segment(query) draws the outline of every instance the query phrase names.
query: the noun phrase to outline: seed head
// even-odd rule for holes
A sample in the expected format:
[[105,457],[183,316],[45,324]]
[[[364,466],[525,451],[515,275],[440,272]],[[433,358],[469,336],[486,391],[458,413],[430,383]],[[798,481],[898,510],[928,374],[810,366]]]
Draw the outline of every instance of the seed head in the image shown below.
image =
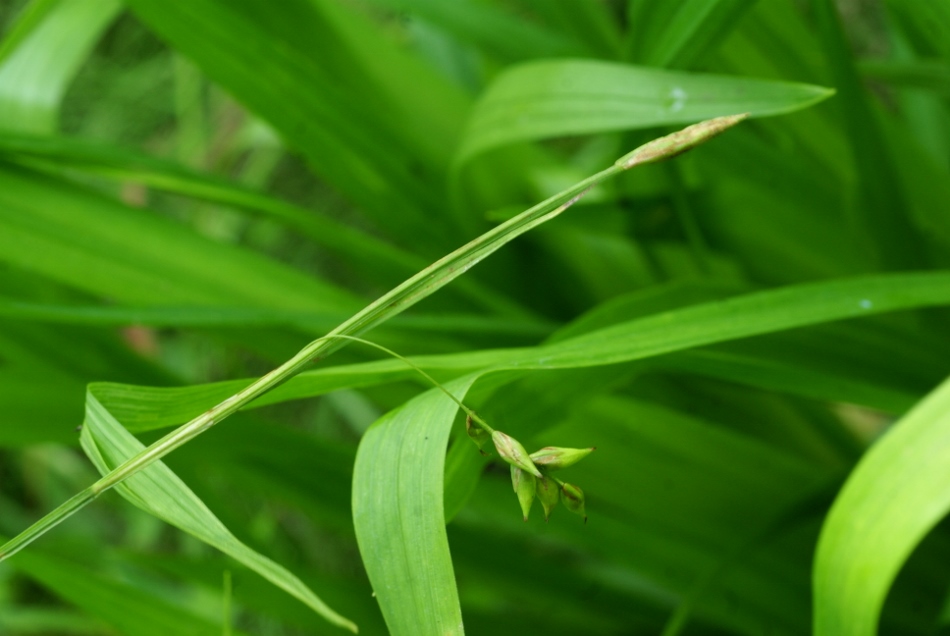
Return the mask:
[[550,477],[544,475],[539,479],[537,479],[536,489],[536,493],[545,511],[545,521],[547,522],[553,509],[556,507],[560,497],[560,488],[556,482]]
[[651,141],[637,148],[618,160],[616,164],[625,169],[642,164],[658,162],[681,154],[720,134],[748,117],[748,113],[743,114],[719,117],[692,125],[666,136]]
[[541,477],[541,473],[533,463],[524,447],[515,439],[502,432],[495,430],[491,436],[496,449],[504,461],[525,471],[536,477]]
[[490,436],[486,430],[481,426],[474,422],[471,413],[466,418],[466,432],[469,437],[477,446],[483,455],[487,454],[482,449],[482,447],[489,438]]
[[510,466],[513,489],[517,495],[523,514],[524,521],[527,521],[532,504],[536,495],[536,486],[537,478],[531,474],[524,471],[516,466]]
[[554,447],[545,447],[529,455],[536,466],[549,471],[565,468],[577,463],[596,449],[594,447],[581,449]]
[[586,525],[587,517],[585,507],[585,497],[583,491],[578,487],[569,483],[563,483],[561,486],[561,492],[565,505],[570,511],[583,516]]

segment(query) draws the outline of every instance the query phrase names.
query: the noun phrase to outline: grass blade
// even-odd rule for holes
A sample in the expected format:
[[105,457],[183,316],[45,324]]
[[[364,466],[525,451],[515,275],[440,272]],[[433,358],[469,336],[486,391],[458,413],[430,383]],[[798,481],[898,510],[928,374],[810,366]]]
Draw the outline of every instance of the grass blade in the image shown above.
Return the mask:
[[[619,322],[538,347],[477,351],[444,355],[412,357],[412,362],[439,378],[457,377],[473,371],[504,368],[538,370],[624,363],[733,340],[844,319],[920,307],[950,304],[950,272],[876,276],[802,285],[744,295],[726,301],[710,302]],[[910,398],[906,391],[887,390],[845,378],[834,381],[828,376],[809,378],[803,386],[795,365],[787,366],[742,355],[706,351],[691,356],[667,358],[656,363],[663,368],[689,369],[726,379],[740,380],[743,376],[756,375],[749,383],[774,388],[780,386],[795,393],[828,399],[842,399],[848,395],[863,404],[900,410]],[[132,386],[112,383],[92,383],[89,390],[130,430],[139,432],[172,426],[196,416],[253,382],[246,379],[210,384],[169,388]],[[413,379],[418,375],[397,359],[311,370],[301,373],[249,404],[252,408],[323,394],[335,390]],[[733,358],[737,363],[715,370]],[[858,400],[863,395],[869,402]]]
[[41,24],[49,12],[59,5],[60,0],[31,0],[21,11],[17,16],[16,21],[11,28],[6,31],[0,44],[0,66],[6,59],[19,45],[25,39]]
[[[356,625],[332,610],[301,581],[287,570],[240,542],[175,474],[161,462],[156,462],[117,487],[121,495],[139,508],[194,536],[225,553],[299,599],[333,624],[357,632]],[[81,437],[82,446],[103,476],[146,448],[137,440],[90,394],[87,398],[87,411]]]
[[[353,497],[353,519],[363,559],[390,633],[396,635],[436,634],[455,635],[464,633],[452,562],[446,534],[442,492],[446,444],[458,406],[440,391],[433,390],[423,394],[380,420],[363,436],[354,468]],[[472,375],[451,382],[446,388],[460,399],[478,376]]]
[[814,633],[818,636],[870,636],[877,633],[877,623],[887,593],[901,567],[921,540],[950,510],[950,467],[946,461],[950,443],[950,382],[945,382],[900,421],[863,457],[838,496],[823,526],[814,565]]
[[104,31],[119,13],[122,4],[117,0],[74,0],[49,7],[38,4],[33,11],[25,16],[24,33],[15,32],[13,42],[3,48],[16,46],[3,51],[5,58],[0,66],[0,118],[3,129],[35,133],[51,133],[57,129],[59,106],[69,84]]
[[750,113],[752,117],[788,113],[804,108],[829,97],[833,91],[818,86],[715,75],[697,74],[586,60],[532,62],[513,67],[501,74],[482,96],[473,111],[456,158],[458,165],[480,153],[510,143],[556,137],[675,125],[735,113]]

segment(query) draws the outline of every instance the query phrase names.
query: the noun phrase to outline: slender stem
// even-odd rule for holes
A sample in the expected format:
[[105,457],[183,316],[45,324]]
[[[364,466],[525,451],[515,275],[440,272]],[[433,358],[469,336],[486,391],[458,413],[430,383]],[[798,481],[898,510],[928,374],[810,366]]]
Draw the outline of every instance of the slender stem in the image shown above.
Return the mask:
[[25,547],[30,543],[50,530],[63,520],[95,499],[99,493],[94,490],[94,486],[90,486],[73,496],[52,512],[33,524],[26,530],[9,541],[0,548],[0,562],[8,558]]
[[386,347],[365,339],[351,336],[341,335],[327,336],[327,338],[339,338],[362,343],[380,350],[402,361],[412,368],[425,378],[436,388],[440,390],[460,407],[460,409],[464,412],[476,422],[490,434],[494,429],[488,425],[485,421],[447,389],[430,375],[420,367],[407,358]]

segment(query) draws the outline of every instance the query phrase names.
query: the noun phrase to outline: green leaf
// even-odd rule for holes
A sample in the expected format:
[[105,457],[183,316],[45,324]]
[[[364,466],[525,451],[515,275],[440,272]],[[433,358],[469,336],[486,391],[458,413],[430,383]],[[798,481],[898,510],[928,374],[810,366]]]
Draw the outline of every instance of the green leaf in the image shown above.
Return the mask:
[[946,461],[950,447],[950,385],[950,381],[943,383],[903,418],[868,451],[848,478],[824,523],[815,559],[814,572],[814,627],[816,636],[869,636],[876,634],[880,613],[889,589],[901,568],[919,542],[950,510],[950,464]]
[[[725,301],[704,303],[606,325],[595,316],[578,319],[578,325],[600,328],[578,334],[570,325],[562,333],[573,336],[539,347],[477,351],[454,354],[412,357],[413,363],[442,379],[491,368],[546,369],[619,363],[751,336],[831,321],[915,307],[950,304],[950,273],[937,272],[860,278],[803,285],[745,295]],[[252,382],[248,379],[174,388],[143,387],[109,383],[93,383],[89,389],[128,429],[136,432],[171,426],[192,418]],[[304,371],[251,403],[249,408],[320,395],[336,390],[418,378],[417,373],[396,359]],[[746,375],[756,375],[751,384],[774,388],[783,384],[788,391],[801,381],[801,365],[781,366],[745,355],[705,352],[696,354],[696,371],[736,380]],[[906,392],[873,388],[874,382],[841,381],[841,387],[812,380],[796,389],[798,393],[815,396],[823,384],[827,400],[841,391],[850,396],[870,395],[875,404],[897,409],[909,399]],[[689,369],[693,356],[658,361],[661,367]],[[722,292],[691,290],[688,297],[701,300]],[[736,363],[715,373],[715,366],[731,359]],[[605,313],[621,310],[610,304]]]
[[[332,610],[301,581],[284,568],[240,542],[175,474],[162,463],[158,461],[118,486],[120,494],[139,508],[196,537],[230,556],[297,598],[332,623],[356,632],[356,625]],[[102,474],[106,474],[131,457],[142,451],[145,447],[121,426],[117,420],[106,411],[94,396],[89,394],[87,398],[87,410],[80,440],[84,450]]]
[[[169,306],[137,307],[102,305],[58,305],[21,302],[0,297],[0,317],[26,321],[86,325],[143,325],[161,327],[295,327],[306,331],[328,331],[348,316],[341,312],[315,312],[260,308]],[[465,314],[416,315],[395,317],[387,326],[410,331],[428,333],[438,332],[542,336],[551,332],[552,326],[543,322]]]
[[[432,390],[421,395],[379,420],[363,437],[356,460],[353,487],[353,518],[363,560],[390,632],[394,636],[427,634],[462,635],[464,631],[445,525],[442,493],[445,451],[450,431],[458,406],[440,391]],[[461,399],[477,377],[470,375],[449,383],[446,388]]]
[[5,46],[0,67],[0,129],[36,133],[52,133],[58,128],[59,106],[69,84],[101,35],[117,15],[122,5],[118,0],[71,0],[49,7],[39,4],[31,13],[26,15],[22,34],[15,31],[12,43]]
[[950,272],[929,273],[857,278],[792,286],[672,311],[616,325],[540,348],[540,367],[584,366],[596,359],[598,364],[627,361],[703,345],[798,327],[889,311],[950,303]]
[[17,16],[14,25],[4,32],[3,37],[0,41],[0,66],[11,53],[16,50],[20,43],[36,29],[50,12],[59,5],[60,0],[30,0]]
[[794,112],[828,98],[834,91],[813,85],[671,71],[588,60],[532,62],[509,68],[497,77],[478,101],[471,115],[455,162],[462,163],[487,150],[515,142],[539,140],[554,137],[619,131],[688,123],[720,116],[747,113],[756,117]]

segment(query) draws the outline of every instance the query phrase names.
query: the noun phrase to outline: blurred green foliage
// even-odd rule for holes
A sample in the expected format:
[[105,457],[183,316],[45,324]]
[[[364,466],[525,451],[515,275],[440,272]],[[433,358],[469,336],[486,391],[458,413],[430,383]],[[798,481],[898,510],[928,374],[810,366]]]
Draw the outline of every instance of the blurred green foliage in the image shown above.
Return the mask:
[[[524,524],[504,463],[479,457],[455,408],[403,363],[349,346],[166,458],[165,463],[242,543],[284,567],[366,634],[460,633],[459,616],[469,634],[939,634],[947,630],[950,485],[948,391],[950,267],[950,6],[949,0],[309,0],[0,0],[0,536],[10,538],[98,477],[78,443],[86,396],[147,444],[227,397],[422,268],[523,210],[604,168],[642,142],[701,119],[751,110],[753,119],[676,161],[639,168],[601,185],[565,214],[518,239],[446,287],[366,335],[406,355],[458,393],[490,423],[528,445],[599,448],[571,472],[587,496],[588,524],[558,508],[546,525],[538,512]],[[306,605],[201,541],[109,494],[0,566],[0,634],[342,634]],[[229,616],[223,619],[225,571],[234,577]]]

